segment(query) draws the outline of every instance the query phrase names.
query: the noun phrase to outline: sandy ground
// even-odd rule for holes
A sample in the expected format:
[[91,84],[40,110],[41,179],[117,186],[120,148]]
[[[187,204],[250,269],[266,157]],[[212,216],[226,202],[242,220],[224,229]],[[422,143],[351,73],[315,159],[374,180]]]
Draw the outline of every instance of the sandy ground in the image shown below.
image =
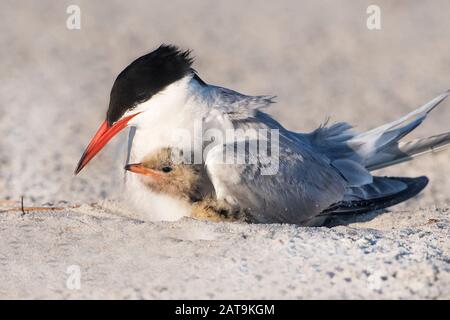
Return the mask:
[[[147,1],[76,1],[82,9],[82,30],[69,31],[66,27],[66,7],[73,2],[55,1],[5,1],[0,6],[0,61],[0,298],[369,298],[450,298],[450,245],[449,241],[450,151],[433,155],[378,173],[410,176],[427,175],[432,181],[420,196],[383,214],[369,214],[332,228],[305,228],[289,225],[251,225],[236,223],[207,223],[186,219],[176,222],[150,222],[137,219],[119,200],[121,178],[112,169],[121,165],[123,135],[117,139],[76,178],[72,172],[86,144],[105,116],[111,86],[117,73],[134,58],[151,50],[163,42],[194,49],[196,68],[204,80],[250,94],[276,94],[278,103],[269,111],[290,129],[309,131],[326,119],[349,121],[364,130],[399,117],[450,87],[450,46],[445,36],[450,32],[449,1],[376,1],[382,9],[382,30],[370,32],[366,27],[366,8],[373,1],[291,1],[272,3],[257,1],[236,2],[184,1],[157,2]],[[446,101],[413,136],[418,137],[450,130],[450,102]],[[21,195],[26,206],[49,205],[74,208],[55,211],[28,211],[23,215],[18,208]],[[81,273],[81,289],[70,289],[68,267],[77,265]]]

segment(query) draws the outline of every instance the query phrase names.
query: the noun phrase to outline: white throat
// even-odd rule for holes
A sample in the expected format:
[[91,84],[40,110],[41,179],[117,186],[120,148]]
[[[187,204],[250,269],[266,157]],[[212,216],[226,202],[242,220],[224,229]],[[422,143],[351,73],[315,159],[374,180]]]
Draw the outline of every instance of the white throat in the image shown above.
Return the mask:
[[189,75],[170,85],[147,101],[137,106],[132,112],[143,112],[130,122],[130,126],[135,127],[135,134],[133,138],[130,156],[130,161],[139,161],[147,154],[159,148],[171,145],[171,141],[178,139],[177,133],[183,130],[192,130],[195,120],[201,121],[204,116],[208,111],[208,106],[202,98],[204,88],[192,79],[192,75]]
[[[177,139],[177,132],[184,131],[193,131],[193,124],[201,120],[208,111],[208,106],[202,97],[204,88],[193,79],[191,74],[170,85],[147,101],[134,108],[130,113],[142,112],[130,122],[132,133],[128,142],[128,158],[129,163],[139,162],[148,154],[160,148],[169,146],[172,139]],[[143,184],[137,174],[126,172],[125,180],[127,193],[127,197],[133,205],[134,209],[138,211],[139,217],[145,220],[175,220],[190,214],[190,207],[188,203],[165,195],[156,194]]]

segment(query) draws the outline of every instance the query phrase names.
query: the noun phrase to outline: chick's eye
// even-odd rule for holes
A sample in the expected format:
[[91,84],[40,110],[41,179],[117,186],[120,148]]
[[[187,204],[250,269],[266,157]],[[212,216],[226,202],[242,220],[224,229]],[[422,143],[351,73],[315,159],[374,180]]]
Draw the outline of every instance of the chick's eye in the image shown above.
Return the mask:
[[166,166],[162,168],[162,171],[165,173],[171,172],[172,171],[172,167],[168,166]]

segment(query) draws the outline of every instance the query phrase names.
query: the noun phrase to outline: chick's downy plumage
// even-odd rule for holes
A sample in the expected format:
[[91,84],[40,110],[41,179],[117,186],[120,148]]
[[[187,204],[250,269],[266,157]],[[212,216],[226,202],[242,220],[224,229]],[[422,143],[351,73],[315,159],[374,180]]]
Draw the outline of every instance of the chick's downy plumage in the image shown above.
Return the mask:
[[213,185],[208,177],[205,167],[201,164],[191,164],[189,160],[183,157],[182,152],[168,148],[162,148],[146,156],[140,163],[134,164],[128,164],[125,168],[130,171],[139,174],[142,181],[146,186],[154,192],[165,194],[182,200],[188,202],[191,206],[191,217],[203,220],[219,221],[238,220],[238,212],[230,206],[217,200],[215,197]]

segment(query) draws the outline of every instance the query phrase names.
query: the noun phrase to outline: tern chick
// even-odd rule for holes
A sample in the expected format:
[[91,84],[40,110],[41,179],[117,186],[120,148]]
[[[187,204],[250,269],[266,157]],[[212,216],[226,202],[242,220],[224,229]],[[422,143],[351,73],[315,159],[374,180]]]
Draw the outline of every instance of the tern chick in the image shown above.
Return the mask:
[[158,150],[147,155],[140,163],[130,164],[125,166],[126,170],[139,174],[141,182],[154,192],[161,193],[174,197],[187,202],[191,205],[191,217],[202,220],[219,221],[234,221],[239,219],[240,214],[239,210],[223,202],[216,200],[213,185],[209,179],[204,166],[200,164],[189,164],[182,161],[182,153],[167,147]]

